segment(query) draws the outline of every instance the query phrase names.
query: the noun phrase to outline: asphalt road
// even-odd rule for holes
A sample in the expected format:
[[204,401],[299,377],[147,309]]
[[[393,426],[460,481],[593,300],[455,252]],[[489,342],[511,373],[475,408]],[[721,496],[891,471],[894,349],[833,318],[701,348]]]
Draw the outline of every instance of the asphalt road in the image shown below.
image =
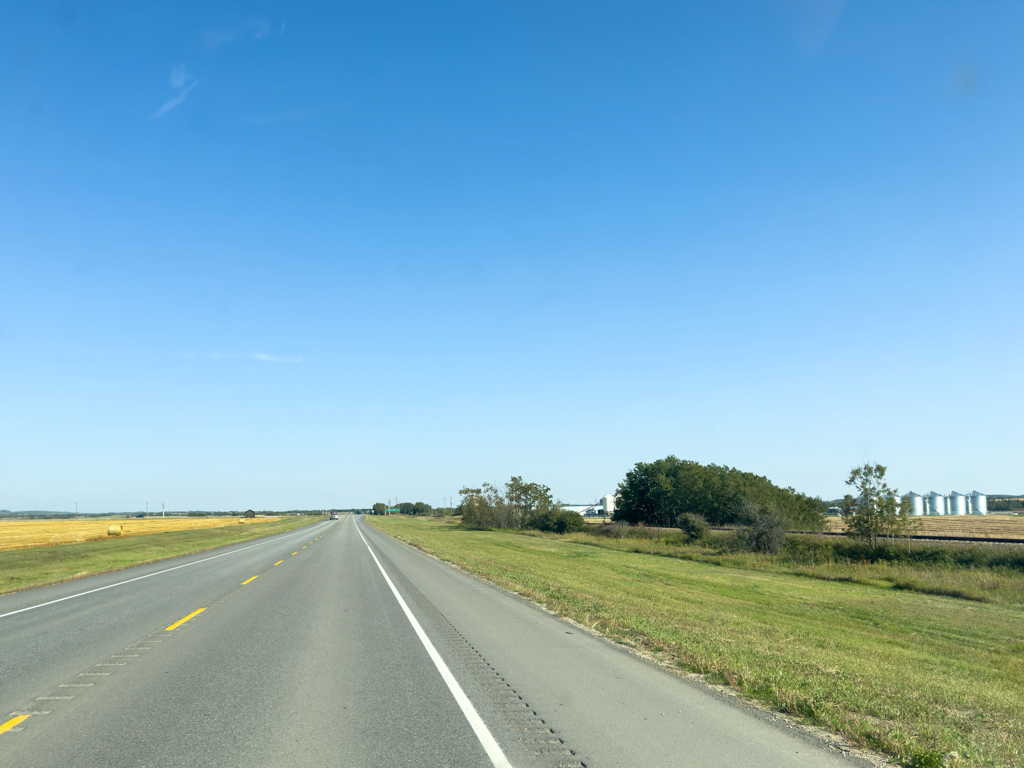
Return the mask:
[[737,766],[829,768],[862,764],[725,697],[716,696],[553,617],[533,605],[437,561],[370,528],[361,518],[347,517],[256,542],[0,598],[0,765],[141,768],[172,766],[418,766],[550,768],[558,766]]

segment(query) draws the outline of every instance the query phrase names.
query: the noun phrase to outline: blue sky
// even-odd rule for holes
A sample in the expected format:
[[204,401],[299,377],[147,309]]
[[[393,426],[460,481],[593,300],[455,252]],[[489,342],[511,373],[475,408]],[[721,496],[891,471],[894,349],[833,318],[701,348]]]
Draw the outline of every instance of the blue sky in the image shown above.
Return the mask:
[[901,490],[1024,493],[1021,290],[1024,285],[1024,7],[1017,3],[782,1],[689,3],[175,3],[7,3],[0,31],[0,508],[117,511],[165,504],[171,509],[359,507],[390,498],[439,503],[465,485],[517,475],[545,483],[565,502],[583,502],[612,491],[632,464],[668,455],[738,467],[825,498],[841,495],[849,468],[869,460],[886,464]]

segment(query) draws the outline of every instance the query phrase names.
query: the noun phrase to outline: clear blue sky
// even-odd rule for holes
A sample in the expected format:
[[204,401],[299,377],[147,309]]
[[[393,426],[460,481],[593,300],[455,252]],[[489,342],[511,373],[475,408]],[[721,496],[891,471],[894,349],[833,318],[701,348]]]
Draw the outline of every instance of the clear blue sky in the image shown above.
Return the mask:
[[826,499],[841,495],[849,468],[869,460],[886,464],[900,490],[1024,493],[1024,315],[1024,5],[1013,2],[481,2],[458,3],[5,3],[0,33],[0,508],[115,511],[167,504],[169,509],[358,507],[389,498],[438,504],[465,485],[520,476],[545,483],[565,502],[587,501],[612,490],[634,463],[670,455],[742,468]]

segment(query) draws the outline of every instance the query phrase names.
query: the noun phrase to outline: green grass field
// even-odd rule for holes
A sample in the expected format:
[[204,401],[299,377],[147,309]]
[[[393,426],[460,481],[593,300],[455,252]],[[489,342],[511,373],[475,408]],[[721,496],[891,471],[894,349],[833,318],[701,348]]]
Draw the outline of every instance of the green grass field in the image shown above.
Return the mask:
[[247,541],[287,531],[318,521],[323,518],[303,516],[286,518],[257,525],[236,525],[213,528],[157,533],[140,536],[0,552],[0,595],[44,585],[121,569]]
[[[893,755],[903,764],[918,766],[963,765],[1012,766],[1024,760],[1024,606],[1014,600],[1024,576],[1001,572],[1001,600],[990,602],[923,593],[874,576],[873,566],[815,566],[820,573],[798,573],[753,554],[715,563],[629,550],[641,545],[589,536],[525,535],[510,532],[461,530],[444,521],[399,517],[369,517],[375,527],[622,642],[651,653],[670,664],[696,672],[807,722],[842,734],[855,743]],[[918,568],[903,577],[928,580],[929,569]],[[951,579],[947,569],[937,569],[936,577]],[[830,581],[829,567],[839,579]]]

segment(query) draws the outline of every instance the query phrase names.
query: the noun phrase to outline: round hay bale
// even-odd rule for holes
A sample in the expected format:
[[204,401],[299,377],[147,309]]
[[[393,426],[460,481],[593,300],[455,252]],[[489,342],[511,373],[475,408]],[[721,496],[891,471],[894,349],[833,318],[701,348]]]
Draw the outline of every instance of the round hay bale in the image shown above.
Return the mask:
[[120,536],[122,533],[122,526],[119,524],[113,524],[108,526],[107,531],[107,536]]

